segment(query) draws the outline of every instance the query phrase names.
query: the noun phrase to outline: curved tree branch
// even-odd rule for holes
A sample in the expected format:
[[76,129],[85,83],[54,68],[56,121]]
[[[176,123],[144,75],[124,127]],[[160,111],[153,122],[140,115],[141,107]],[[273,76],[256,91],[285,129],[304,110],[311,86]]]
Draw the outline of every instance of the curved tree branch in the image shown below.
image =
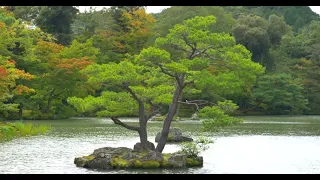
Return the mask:
[[124,89],[128,91],[131,95],[139,104],[142,103],[143,103],[137,96],[129,86],[122,86]]
[[186,45],[188,45],[192,50],[194,53],[196,50],[196,44],[194,44],[192,45],[187,38],[187,34],[184,33],[182,36],[184,41],[185,41]]
[[210,46],[202,50],[197,50],[197,52],[192,54],[189,58],[189,59],[193,59],[195,57],[206,53],[207,50],[214,48],[213,44],[212,46]]
[[170,44],[170,47],[176,50],[178,50],[183,51],[189,53],[193,53],[189,51],[180,47],[179,46],[174,44]]
[[148,102],[147,103],[151,106],[150,112],[147,116],[146,114],[146,119],[147,121],[152,117],[157,114],[161,112],[159,112],[159,107],[156,106],[152,103],[150,99],[146,101]]
[[188,81],[183,84],[183,87],[185,87],[190,84],[193,84],[194,82],[194,80],[190,80],[192,81]]
[[199,110],[199,106],[207,104],[209,104],[209,102],[205,100],[198,100],[188,101],[186,100],[185,102],[181,101],[179,101],[179,103],[184,104],[191,105],[195,105],[197,109],[198,112]]
[[164,69],[162,64],[156,63],[154,64],[156,65],[160,68],[161,72],[163,72],[165,74],[170,76],[171,77],[176,77],[176,76],[170,73],[166,70]]
[[111,117],[111,119],[114,123],[115,124],[119,125],[125,128],[131,130],[140,132],[139,131],[139,127],[133,126],[131,126],[122,122],[116,117]]

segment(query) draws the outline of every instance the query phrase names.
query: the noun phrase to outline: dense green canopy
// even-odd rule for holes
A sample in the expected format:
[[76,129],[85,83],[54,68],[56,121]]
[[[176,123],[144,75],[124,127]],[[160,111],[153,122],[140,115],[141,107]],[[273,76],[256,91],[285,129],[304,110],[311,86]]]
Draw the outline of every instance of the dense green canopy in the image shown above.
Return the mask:
[[[319,114],[320,110],[319,61],[320,24],[319,16],[305,6],[298,7],[294,6],[227,6],[223,7],[199,6],[195,7],[185,6],[174,6],[156,14],[147,14],[143,6],[117,6],[99,11],[78,12],[77,7],[67,6],[9,6],[0,8],[0,118],[11,119],[41,119],[64,118],[72,116],[139,116],[138,103],[127,90],[123,90],[124,85],[130,88],[145,104],[146,115],[151,115],[156,111],[164,115],[168,113],[178,83],[187,83],[178,99],[180,111],[179,116],[188,116],[197,110],[195,104],[185,102],[207,102],[199,105],[199,110],[208,105],[212,107],[226,100],[232,100],[239,108],[232,113],[241,114]],[[278,82],[284,86],[273,86]],[[176,77],[181,77],[178,82]]]

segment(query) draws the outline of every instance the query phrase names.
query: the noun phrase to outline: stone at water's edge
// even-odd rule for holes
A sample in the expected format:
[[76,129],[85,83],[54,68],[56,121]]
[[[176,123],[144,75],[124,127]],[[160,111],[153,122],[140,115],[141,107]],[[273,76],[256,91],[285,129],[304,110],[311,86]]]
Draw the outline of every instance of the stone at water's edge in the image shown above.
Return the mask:
[[[137,151],[144,151],[144,148],[142,146],[140,142],[139,142],[134,145],[134,149],[132,150]],[[154,144],[148,141],[148,146],[147,144],[148,148],[148,149],[153,150],[151,151],[155,150],[155,148]]]
[[168,164],[169,164],[174,167],[185,167],[186,165],[186,159],[187,159],[186,155],[180,154],[174,154],[176,155],[172,155],[169,159],[168,157]]
[[180,153],[164,154],[153,151],[147,151],[141,152],[135,151],[129,148],[121,147],[117,148],[109,147],[105,147],[94,150],[93,154],[88,156],[78,157],[74,159],[74,163],[78,167],[93,169],[113,169],[140,168],[144,169],[149,168],[176,168],[193,167],[197,166],[199,167],[203,166],[203,159],[201,156],[197,157],[188,157],[185,155]]
[[199,117],[197,113],[193,113],[195,114],[192,114],[191,119],[192,120],[199,120]]
[[153,121],[159,119],[157,118],[161,118],[162,120],[162,118],[161,114],[157,114],[153,116],[149,119],[149,121]]
[[163,155],[161,153],[153,151],[150,152],[145,156],[142,158],[141,157],[141,161],[149,161],[151,160],[161,162],[164,160]]
[[[153,116],[147,121],[164,121],[166,117],[166,115],[162,116],[161,114],[157,114]],[[171,119],[174,121],[181,120],[181,118],[176,116],[173,117],[175,118]]]
[[[182,130],[178,128],[171,128],[169,131],[167,142],[190,142],[194,140],[190,137],[182,135]],[[160,132],[158,133],[157,133],[155,138],[155,142],[159,142],[161,136],[161,132]]]

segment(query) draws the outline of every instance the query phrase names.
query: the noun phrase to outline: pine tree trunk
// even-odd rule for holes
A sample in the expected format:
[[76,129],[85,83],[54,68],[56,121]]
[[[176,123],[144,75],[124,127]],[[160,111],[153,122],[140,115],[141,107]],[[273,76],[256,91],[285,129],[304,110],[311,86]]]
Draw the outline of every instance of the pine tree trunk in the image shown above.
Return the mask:
[[170,107],[168,114],[164,122],[163,127],[161,134],[161,135],[158,145],[157,143],[156,151],[162,153],[163,150],[166,144],[170,128],[171,123],[174,116],[176,112],[180,95],[182,91],[182,87],[181,87],[178,85],[177,85],[175,90],[171,106]]
[[145,149],[149,149],[148,147],[147,130],[147,121],[145,116],[145,112],[144,105],[143,103],[139,103],[139,128],[140,128],[139,130],[140,142],[143,148]]
[[[179,117],[180,107],[181,107],[181,103],[178,103],[177,108],[175,115],[177,117]],[[182,91],[179,97],[178,102],[181,101],[182,101],[183,93]]]

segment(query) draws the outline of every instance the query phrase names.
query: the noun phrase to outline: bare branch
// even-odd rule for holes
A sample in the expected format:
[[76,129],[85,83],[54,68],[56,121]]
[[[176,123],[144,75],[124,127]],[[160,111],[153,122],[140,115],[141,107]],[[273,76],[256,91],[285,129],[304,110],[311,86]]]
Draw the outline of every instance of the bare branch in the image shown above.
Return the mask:
[[189,59],[192,59],[194,55],[194,53],[195,53],[197,49],[196,46],[197,44],[196,43],[192,44],[191,44],[187,38],[187,35],[185,34],[182,35],[184,42],[185,40],[186,45],[190,47],[192,51],[189,56]]
[[[198,112],[199,110],[199,106],[207,104],[211,103],[210,102],[205,100],[198,100],[188,101],[186,100],[185,102],[181,101],[178,101],[179,103],[184,104],[191,105],[195,105],[197,109]],[[200,103],[201,102],[203,103]]]
[[197,44],[195,42],[194,44],[194,49],[192,49],[192,51],[189,56],[188,58],[191,59],[193,58],[196,51],[197,51],[197,46],[196,48]]
[[129,89],[129,86],[121,86],[128,91],[131,95],[138,103],[142,103],[142,102],[133,91],[130,87]]
[[162,72],[165,74],[169,75],[170,77],[174,77],[176,76],[170,73],[164,69],[162,64],[156,63],[154,64],[156,65],[161,69],[161,73]]
[[111,119],[114,123],[115,124],[119,125],[127,129],[135,131],[139,131],[140,128],[135,126],[131,126],[122,122],[116,117],[111,117]]
[[194,82],[194,80],[190,80],[192,81],[188,81],[183,84],[183,87],[185,87],[190,84],[193,84]]
[[150,112],[147,116],[146,114],[146,119],[147,121],[152,117],[157,114],[161,112],[159,112],[159,107],[155,106],[151,101],[150,99],[146,101],[148,102],[146,103],[150,104],[151,108],[151,114]]
[[189,102],[185,101],[187,102],[179,101],[178,102],[182,104],[195,105],[197,109],[197,111],[199,111],[199,107],[197,103],[193,103]]
[[153,111],[152,113],[146,116],[147,121],[151,119],[151,118],[157,114],[161,113],[158,111]]
[[194,52],[196,49],[195,45],[192,45],[187,38],[187,35],[185,34],[182,35],[184,42],[185,40],[186,45],[188,45]]
[[193,53],[192,57],[191,55],[189,59],[193,59],[193,58],[202,54],[206,53],[207,50],[214,48],[213,44],[212,46],[210,46],[200,51],[199,49],[197,52],[198,53]]
[[192,100],[187,102],[195,103],[193,102],[198,102],[209,103],[209,101],[205,100]]

